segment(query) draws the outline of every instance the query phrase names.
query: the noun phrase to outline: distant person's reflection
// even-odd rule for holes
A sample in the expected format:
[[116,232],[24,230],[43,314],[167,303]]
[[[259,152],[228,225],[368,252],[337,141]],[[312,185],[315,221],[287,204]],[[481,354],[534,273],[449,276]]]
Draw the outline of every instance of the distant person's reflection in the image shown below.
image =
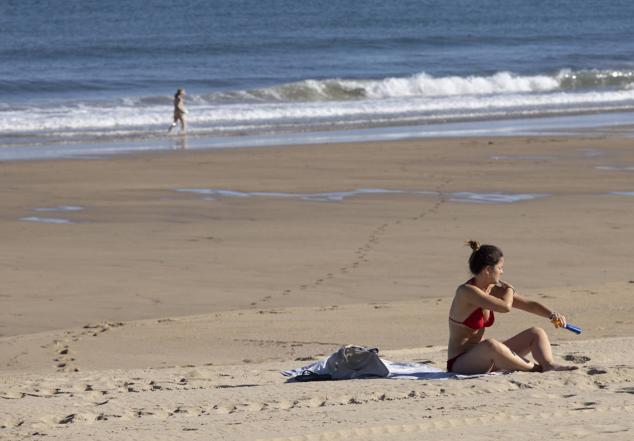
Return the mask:
[[188,137],[187,133],[180,133],[179,135],[173,138],[173,142],[172,147],[173,150],[187,150],[188,148]]

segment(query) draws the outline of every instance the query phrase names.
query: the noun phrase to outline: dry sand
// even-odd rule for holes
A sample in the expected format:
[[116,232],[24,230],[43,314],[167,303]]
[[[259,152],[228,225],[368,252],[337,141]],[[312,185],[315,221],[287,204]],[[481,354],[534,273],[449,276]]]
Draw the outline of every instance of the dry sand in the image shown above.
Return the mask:
[[[634,155],[632,140],[591,136],[583,137],[480,138],[166,153],[81,160],[0,162],[0,229],[3,240],[0,303],[0,440],[38,439],[243,440],[254,439],[302,440],[539,439],[633,440],[634,351],[632,241],[634,225],[634,197],[609,192],[634,192]],[[557,359],[580,366],[575,372],[535,374],[522,373],[450,381],[376,380],[287,384],[278,371],[301,366],[331,353],[346,342],[380,347],[385,358],[402,361],[426,361],[442,367],[446,358],[447,312],[454,288],[467,278],[465,239],[472,238],[499,245],[506,252],[505,275],[520,291],[563,313],[585,331],[581,336],[554,329],[543,319],[519,311],[499,316],[487,335],[501,339],[534,325],[547,328]],[[176,190],[193,188],[257,192],[315,193],[373,189],[420,191],[432,194],[364,194],[333,202],[276,197],[213,197]],[[547,194],[544,198],[505,204],[456,201],[456,192]],[[21,220],[33,216],[68,220],[66,225]],[[82,206],[81,211],[34,211],[62,206]]]

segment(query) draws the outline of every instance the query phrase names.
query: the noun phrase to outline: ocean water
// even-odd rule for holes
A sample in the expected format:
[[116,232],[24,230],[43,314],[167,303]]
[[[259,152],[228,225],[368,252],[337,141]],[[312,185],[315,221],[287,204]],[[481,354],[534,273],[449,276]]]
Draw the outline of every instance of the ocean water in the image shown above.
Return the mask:
[[167,1],[115,0],[1,0],[0,5],[0,149],[43,146],[51,153],[56,145],[143,142],[165,139],[172,115],[172,96],[177,88],[185,87],[189,137],[229,137],[264,136],[414,125],[434,125],[458,122],[616,112],[628,116],[634,113],[634,2],[586,0],[539,1],[511,0],[380,1],[200,0]]

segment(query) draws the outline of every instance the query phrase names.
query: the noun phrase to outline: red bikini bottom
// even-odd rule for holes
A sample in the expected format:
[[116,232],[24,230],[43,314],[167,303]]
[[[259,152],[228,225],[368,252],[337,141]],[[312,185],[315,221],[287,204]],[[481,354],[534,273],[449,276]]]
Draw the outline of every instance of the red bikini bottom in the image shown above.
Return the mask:
[[452,368],[454,364],[458,358],[465,354],[465,352],[463,352],[452,358],[447,360],[447,371],[450,372],[452,371]]

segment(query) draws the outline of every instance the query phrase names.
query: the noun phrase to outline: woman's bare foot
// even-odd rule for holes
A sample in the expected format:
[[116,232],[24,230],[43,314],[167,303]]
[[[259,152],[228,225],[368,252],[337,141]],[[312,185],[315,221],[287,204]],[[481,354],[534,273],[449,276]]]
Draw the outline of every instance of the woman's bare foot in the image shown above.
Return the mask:
[[533,367],[531,368],[529,372],[543,372],[544,370],[543,366],[537,363],[533,363]]
[[544,365],[543,368],[543,372],[550,371],[568,371],[579,370],[578,366],[562,365],[556,364],[553,364],[549,365]]

